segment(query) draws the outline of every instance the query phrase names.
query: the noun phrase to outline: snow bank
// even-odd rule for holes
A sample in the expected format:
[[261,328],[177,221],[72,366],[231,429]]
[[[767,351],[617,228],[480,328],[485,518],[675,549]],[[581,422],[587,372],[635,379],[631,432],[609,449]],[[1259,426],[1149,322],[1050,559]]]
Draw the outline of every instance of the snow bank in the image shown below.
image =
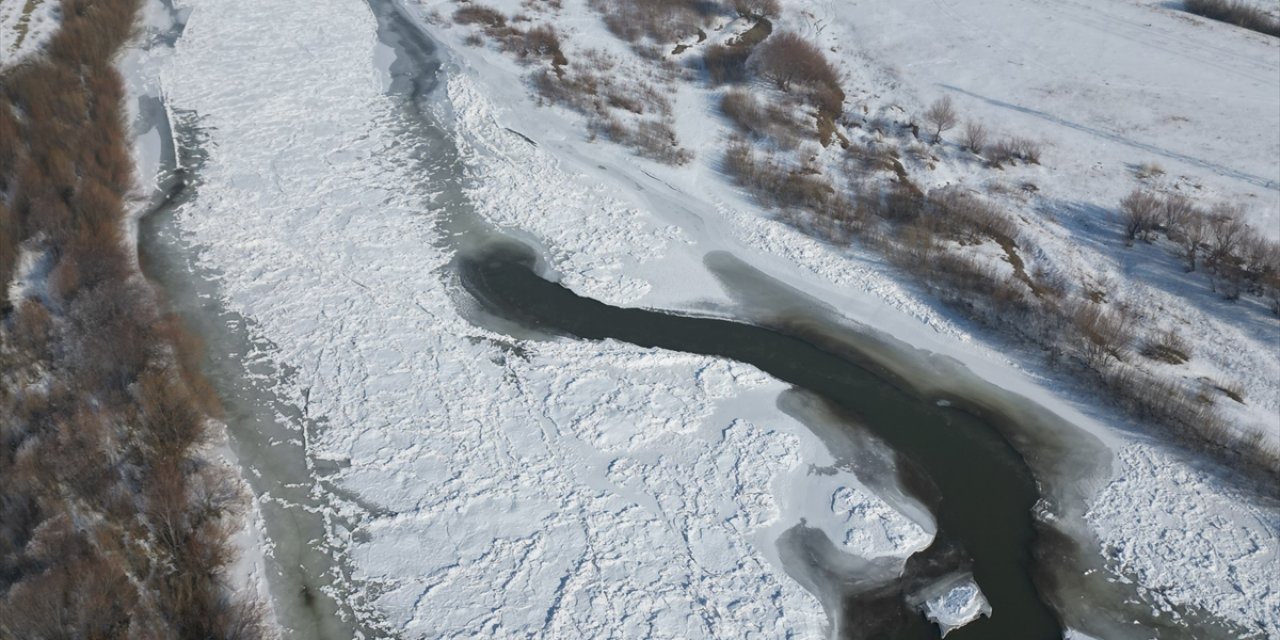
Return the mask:
[[1143,597],[1167,613],[1173,606],[1188,605],[1219,613],[1260,637],[1276,637],[1280,632],[1280,587],[1275,570],[1280,564],[1280,518],[1273,505],[1265,505],[1159,448],[1131,444],[1119,452],[1115,479],[1100,493],[1086,517],[1099,532],[1109,570],[1136,579]]

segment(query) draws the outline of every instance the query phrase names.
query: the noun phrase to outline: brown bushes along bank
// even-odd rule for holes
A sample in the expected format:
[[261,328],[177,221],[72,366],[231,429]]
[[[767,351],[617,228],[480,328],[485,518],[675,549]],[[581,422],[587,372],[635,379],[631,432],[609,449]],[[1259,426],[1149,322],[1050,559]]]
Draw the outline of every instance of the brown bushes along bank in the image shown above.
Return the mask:
[[[0,73],[0,456],[0,638],[255,638],[265,634],[257,604],[231,596],[225,570],[235,555],[228,539],[243,503],[239,479],[204,455],[210,435],[209,411],[218,405],[196,367],[190,339],[173,317],[161,313],[156,293],[135,270],[121,233],[132,170],[122,113],[124,86],[110,60],[131,34],[139,0],[62,0],[63,23],[41,57]],[[7,293],[22,254],[41,267],[24,274],[31,286],[13,301]]]

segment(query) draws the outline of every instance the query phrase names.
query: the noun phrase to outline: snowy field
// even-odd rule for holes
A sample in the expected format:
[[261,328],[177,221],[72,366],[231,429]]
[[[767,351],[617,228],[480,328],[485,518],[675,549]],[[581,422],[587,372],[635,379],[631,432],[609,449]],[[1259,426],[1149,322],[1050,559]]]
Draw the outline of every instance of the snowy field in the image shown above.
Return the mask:
[[[226,0],[187,0],[189,24],[161,75],[170,107],[196,111],[210,138],[200,197],[179,213],[181,227],[202,250],[201,263],[221,273],[224,302],[278,348],[271,356],[298,371],[286,394],[326,428],[305,446],[314,460],[336,465],[343,494],[326,497],[358,530],[331,530],[327,541],[356,567],[356,584],[376,605],[366,615],[405,637],[515,636],[718,637],[819,637],[826,621],[820,603],[783,572],[772,540],[803,517],[855,555],[903,557],[930,542],[933,522],[878,496],[849,473],[811,475],[808,468],[831,463],[819,439],[774,406],[784,386],[743,365],[610,343],[519,342],[473,326],[459,314],[439,225],[458,213],[422,178],[402,112],[386,95],[385,55],[367,6],[351,0],[285,0],[247,5]],[[1000,353],[872,260],[844,254],[767,219],[720,176],[710,155],[676,171],[637,159],[622,148],[586,141],[577,115],[533,107],[519,67],[497,51],[464,46],[465,29],[428,25],[460,61],[446,76],[459,153],[473,185],[467,194],[479,216],[542,243],[566,286],[610,303],[693,310],[732,304],[701,262],[708,251],[725,249],[847,314],[909,343],[956,358],[983,377],[1031,397],[1116,446],[1116,466],[1089,515],[1114,569],[1151,592],[1151,606],[1197,605],[1272,636],[1280,633],[1280,595],[1274,585],[1278,516],[1154,444],[1125,436],[1124,423],[1074,392],[1061,393],[1035,357]],[[1194,94],[1114,96],[1090,74],[1112,58],[1073,63],[1076,73],[1035,71],[1045,84],[983,84],[985,78],[1008,78],[1007,49],[967,51],[970,76],[940,70],[946,52],[903,40],[907,18],[955,46],[983,47],[983,39],[957,30],[956,4],[834,2],[786,5],[822,37],[861,44],[840,54],[882,101],[920,104],[950,90],[966,111],[1047,140],[1046,167],[1025,170],[1040,183],[1039,209],[1082,201],[1093,208],[1053,209],[1061,223],[1043,222],[1045,241],[1072,244],[1077,232],[1115,233],[1103,211],[1132,186],[1124,166],[1157,158],[1171,177],[1186,172],[1211,192],[1250,198],[1257,225],[1276,221],[1275,149],[1280,123],[1247,136]],[[1120,34],[1091,7],[1151,16],[1161,30],[1240,50],[1255,78],[1232,86],[1231,115],[1268,123],[1267,91],[1276,91],[1274,43],[1214,35],[1219,28],[1144,5],[1115,3],[976,2],[983,23],[1004,9],[1026,23],[999,32],[1026,36],[1050,69],[1072,58],[1048,44],[1065,21],[1081,32],[1071,41],[1129,42],[1116,58],[1154,61],[1159,39],[1132,25]],[[1253,425],[1279,406],[1266,330],[1249,331],[1185,305],[1183,290],[1137,290],[1219,334],[1199,365],[1214,375],[1248,371]],[[681,86],[676,95],[680,132],[691,148],[708,148],[725,130],[703,89]],[[611,38],[581,1],[568,0],[556,24],[566,37],[605,46]],[[1120,250],[1089,245],[1080,261],[1112,263],[1117,284],[1130,282]],[[1204,56],[1163,70],[1201,73],[1203,82],[1226,82]],[[1169,114],[1195,114],[1202,128],[1188,144]],[[978,180],[974,172],[942,165],[937,180]],[[1115,113],[1085,108],[1091,95],[1122,101]],[[1140,65],[1116,73],[1156,74]],[[1142,85],[1161,92],[1167,77]]]
[[59,2],[55,0],[3,0],[0,4],[0,69],[17,63],[33,53],[40,50],[59,25]]

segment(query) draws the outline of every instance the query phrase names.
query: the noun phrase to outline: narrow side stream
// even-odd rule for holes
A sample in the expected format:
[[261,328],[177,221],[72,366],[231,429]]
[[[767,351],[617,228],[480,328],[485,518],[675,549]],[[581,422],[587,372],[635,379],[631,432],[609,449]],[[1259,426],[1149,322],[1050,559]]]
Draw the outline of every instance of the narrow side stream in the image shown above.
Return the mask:
[[885,381],[882,376],[797,338],[767,329],[723,320],[677,316],[647,310],[615,308],[578,295],[535,274],[533,254],[516,243],[495,243],[459,265],[464,286],[491,311],[525,325],[590,340],[610,338],[644,346],[729,358],[753,365],[778,378],[819,395],[869,428],[929,481],[915,488],[918,498],[933,506],[940,533],[933,547],[912,559],[905,578],[866,599],[863,607],[855,597],[844,614],[851,619],[838,626],[852,637],[870,637],[887,632],[896,638],[934,638],[938,631],[908,610],[901,596],[942,573],[954,569],[956,556],[972,558],[972,572],[993,607],[994,615],[952,633],[953,638],[1018,638],[1027,640],[1061,638],[1063,631],[1054,612],[1042,601],[1033,577],[1032,545],[1036,535],[1032,509],[1039,496],[1029,468],[995,428],[965,412],[921,401]]

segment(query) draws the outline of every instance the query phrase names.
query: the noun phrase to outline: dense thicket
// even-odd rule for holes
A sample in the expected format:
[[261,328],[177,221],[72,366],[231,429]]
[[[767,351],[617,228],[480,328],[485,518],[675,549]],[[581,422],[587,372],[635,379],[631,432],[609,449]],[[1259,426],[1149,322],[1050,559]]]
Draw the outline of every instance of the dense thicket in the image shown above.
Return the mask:
[[257,605],[229,595],[225,571],[234,554],[228,540],[243,499],[237,477],[204,457],[214,399],[197,368],[193,342],[173,316],[162,312],[155,290],[137,273],[122,232],[132,167],[123,119],[124,84],[110,62],[131,34],[139,0],[62,0],[63,23],[41,56],[0,74],[0,638],[254,638],[264,635]]

